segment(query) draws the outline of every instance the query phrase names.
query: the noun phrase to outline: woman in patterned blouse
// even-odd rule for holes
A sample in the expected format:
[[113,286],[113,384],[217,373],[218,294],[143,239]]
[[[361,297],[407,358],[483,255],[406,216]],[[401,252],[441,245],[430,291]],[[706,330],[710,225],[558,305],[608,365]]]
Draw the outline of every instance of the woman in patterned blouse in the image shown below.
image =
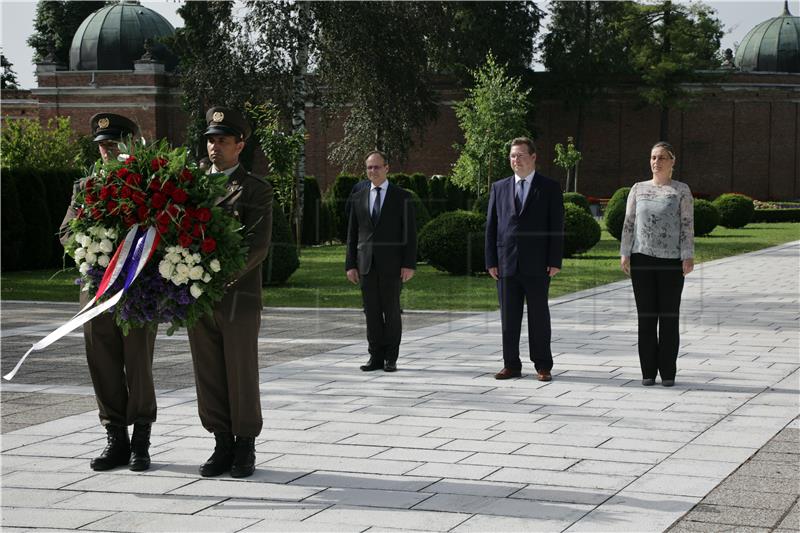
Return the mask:
[[658,142],[651,149],[650,164],[653,179],[634,184],[628,196],[620,250],[622,271],[631,276],[638,317],[638,348],[644,386],[652,386],[659,374],[663,386],[670,387],[674,385],[679,344],[679,310],[684,277],[693,270],[694,242],[693,201],[690,189],[686,184],[672,179],[675,157],[674,149],[668,142]]

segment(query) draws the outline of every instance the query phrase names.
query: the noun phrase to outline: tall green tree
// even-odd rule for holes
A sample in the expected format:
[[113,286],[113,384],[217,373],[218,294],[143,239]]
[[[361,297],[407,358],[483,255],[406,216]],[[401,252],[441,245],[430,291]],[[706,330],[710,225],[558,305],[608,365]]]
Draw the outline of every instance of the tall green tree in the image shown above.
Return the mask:
[[18,84],[17,75],[13,68],[13,64],[7,59],[5,55],[0,54],[0,68],[2,68],[2,72],[0,76],[0,88],[4,89],[18,89]]
[[562,100],[567,108],[577,109],[577,124],[574,138],[577,149],[581,150],[586,110],[607,85],[618,76],[633,73],[625,42],[620,36],[619,26],[630,10],[635,8],[631,2],[585,1],[551,1],[549,5],[551,16],[549,31],[542,42],[543,61],[546,69],[553,77],[554,96]]
[[648,103],[658,106],[661,112],[660,133],[662,139],[667,139],[669,130],[669,109],[687,104],[688,92],[681,85],[701,78],[700,70],[716,68],[721,64],[720,41],[723,35],[722,26],[713,9],[701,3],[686,4],[673,2],[669,0],[662,0],[657,2],[645,4],[634,4],[619,25],[620,36],[627,41],[633,66],[644,84],[640,94]]
[[105,6],[108,2],[63,0],[41,0],[37,3],[36,16],[34,22],[34,33],[27,39],[27,44],[34,49],[34,64],[47,60],[66,65],[69,63],[69,51],[72,40],[79,26],[89,15]]
[[522,89],[520,78],[508,76],[505,65],[498,64],[493,55],[489,54],[484,65],[473,72],[474,86],[468,90],[466,99],[455,104],[455,111],[465,139],[464,146],[456,146],[460,154],[453,170],[453,181],[462,188],[474,191],[479,196],[487,192],[492,182],[507,174],[509,169],[508,156],[509,143],[514,137],[527,135],[527,116],[530,110],[530,89]]

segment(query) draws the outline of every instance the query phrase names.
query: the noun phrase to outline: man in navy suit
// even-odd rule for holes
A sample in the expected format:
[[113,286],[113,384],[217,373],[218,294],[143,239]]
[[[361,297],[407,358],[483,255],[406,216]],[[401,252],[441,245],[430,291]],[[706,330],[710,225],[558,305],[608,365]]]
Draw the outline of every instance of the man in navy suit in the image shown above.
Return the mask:
[[366,169],[370,184],[353,193],[348,228],[345,272],[349,281],[361,284],[363,304],[366,317],[370,360],[359,368],[363,371],[372,371],[382,369],[387,372],[395,372],[402,332],[400,304],[401,285],[411,279],[416,269],[416,228],[414,207],[409,192],[387,182],[388,167],[386,156],[378,151],[372,151],[366,157]]
[[524,303],[527,299],[530,355],[537,371],[539,381],[550,381],[553,363],[550,345],[551,331],[548,298],[550,279],[560,271],[562,265],[564,216],[563,199],[559,184],[535,171],[536,149],[532,139],[520,136],[511,142],[509,158],[514,175],[496,182],[491,187],[487,216],[485,248],[486,266],[490,275],[496,280],[501,311],[504,368],[494,376],[497,380],[521,377],[519,344]]

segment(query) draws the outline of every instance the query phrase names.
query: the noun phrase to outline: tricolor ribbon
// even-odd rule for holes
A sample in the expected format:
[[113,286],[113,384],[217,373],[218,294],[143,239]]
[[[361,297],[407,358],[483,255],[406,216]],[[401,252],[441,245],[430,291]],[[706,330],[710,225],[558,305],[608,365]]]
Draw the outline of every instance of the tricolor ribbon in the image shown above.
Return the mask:
[[[89,303],[71,319],[44,338],[33,345],[18,362],[12,371],[2,377],[8,381],[12,380],[30,353],[44,349],[70,332],[111,308],[117,304],[152,256],[160,240],[160,236],[153,226],[144,231],[138,227],[133,227],[128,233],[124,241],[117,249],[108,266],[95,295]],[[123,288],[100,305],[94,306],[97,302],[115,282],[121,273],[127,266],[127,273]]]

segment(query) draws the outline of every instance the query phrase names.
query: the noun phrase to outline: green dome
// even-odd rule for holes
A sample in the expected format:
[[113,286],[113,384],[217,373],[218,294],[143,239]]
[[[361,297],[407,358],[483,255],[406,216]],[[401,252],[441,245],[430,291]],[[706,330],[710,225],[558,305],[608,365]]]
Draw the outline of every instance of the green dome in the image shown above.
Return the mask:
[[149,39],[154,40],[150,52],[153,57],[167,63],[167,69],[174,65],[174,61],[165,46],[155,42],[155,38],[173,35],[175,31],[172,25],[162,16],[156,12],[133,1],[123,1],[100,9],[87,17],[80,25],[73,38],[70,50],[70,70],[134,70],[134,61],[141,58],[145,51],[145,41]]
[[737,49],[735,60],[735,65],[743,71],[792,72],[800,72],[800,17],[793,16],[789,11],[786,0],[783,14],[765,21],[754,27],[743,39]]

